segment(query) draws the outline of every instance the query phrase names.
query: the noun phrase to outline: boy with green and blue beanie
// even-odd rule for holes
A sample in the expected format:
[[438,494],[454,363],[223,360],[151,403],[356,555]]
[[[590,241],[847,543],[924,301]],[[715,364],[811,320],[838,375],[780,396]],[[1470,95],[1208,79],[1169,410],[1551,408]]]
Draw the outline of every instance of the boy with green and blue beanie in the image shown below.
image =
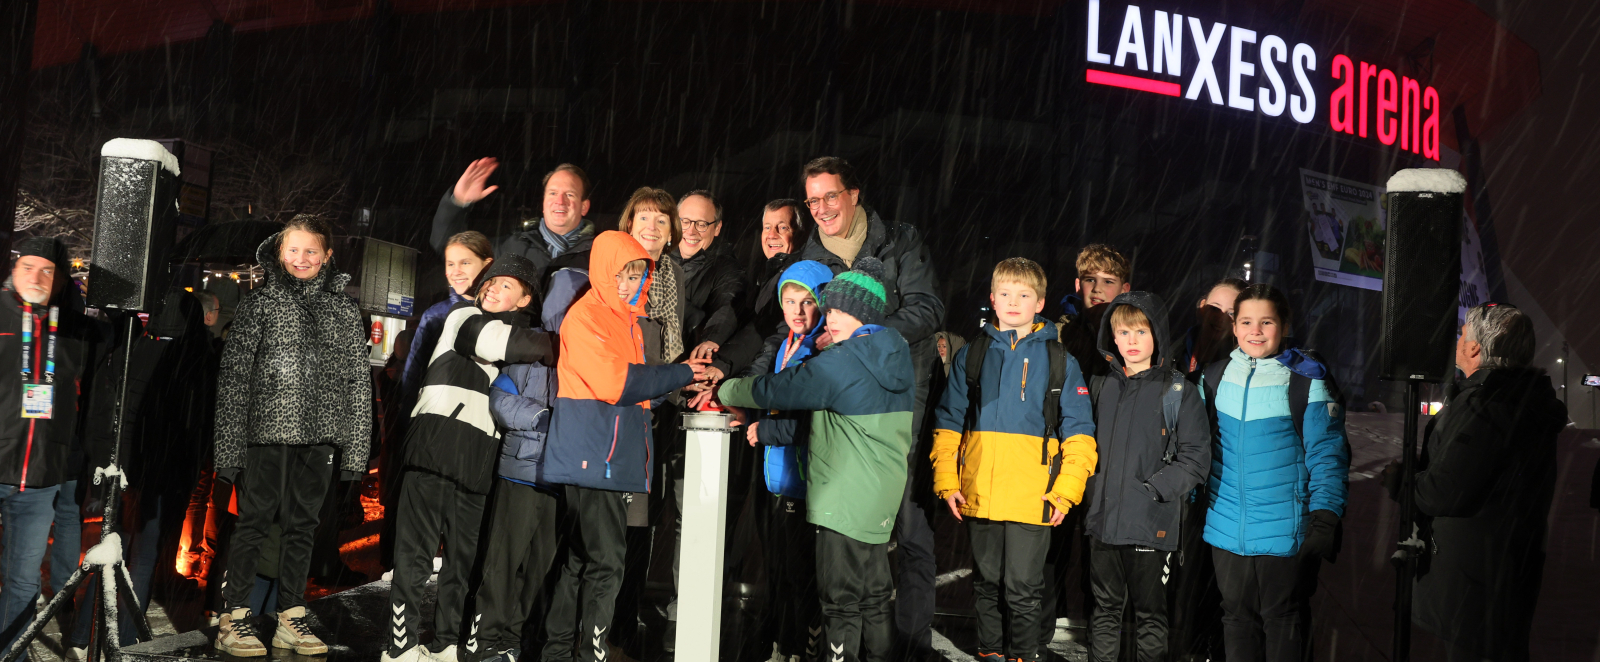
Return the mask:
[[725,381],[718,392],[722,404],[744,408],[812,411],[807,486],[807,521],[819,527],[816,536],[817,580],[827,638],[826,660],[887,660],[891,643],[890,599],[893,589],[886,550],[906,484],[906,459],[912,446],[913,368],[908,344],[897,331],[880,325],[888,314],[882,262],[865,256],[822,288],[820,305],[826,312],[826,331],[833,344],[803,364],[774,374]]

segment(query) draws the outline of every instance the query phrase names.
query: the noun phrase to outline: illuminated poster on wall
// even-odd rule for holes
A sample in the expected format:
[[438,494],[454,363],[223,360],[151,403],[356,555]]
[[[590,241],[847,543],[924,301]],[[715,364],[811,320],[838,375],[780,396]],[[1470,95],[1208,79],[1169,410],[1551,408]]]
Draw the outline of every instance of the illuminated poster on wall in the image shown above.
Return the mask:
[[1379,291],[1383,289],[1383,270],[1387,217],[1382,203],[1383,187],[1343,179],[1304,169],[1300,169],[1308,235],[1316,280]]

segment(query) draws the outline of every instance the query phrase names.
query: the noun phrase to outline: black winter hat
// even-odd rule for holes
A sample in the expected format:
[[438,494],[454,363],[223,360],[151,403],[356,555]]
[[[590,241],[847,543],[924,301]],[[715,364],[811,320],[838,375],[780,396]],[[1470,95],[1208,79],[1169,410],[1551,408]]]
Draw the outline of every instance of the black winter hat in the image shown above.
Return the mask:
[[533,298],[532,306],[538,306],[542,300],[542,293],[539,286],[540,280],[538,268],[523,255],[511,254],[503,257],[497,257],[479,277],[473,291],[474,295],[482,284],[495,277],[506,276],[515,278],[523,283],[527,291]]
[[860,257],[854,262],[852,270],[836,275],[823,289],[820,305],[824,310],[839,310],[851,315],[863,324],[881,325],[886,319],[887,309],[884,265],[876,257]]
[[67,248],[59,238],[49,237],[30,237],[18,244],[16,249],[19,256],[37,256],[51,261],[59,269],[65,265],[69,260]]

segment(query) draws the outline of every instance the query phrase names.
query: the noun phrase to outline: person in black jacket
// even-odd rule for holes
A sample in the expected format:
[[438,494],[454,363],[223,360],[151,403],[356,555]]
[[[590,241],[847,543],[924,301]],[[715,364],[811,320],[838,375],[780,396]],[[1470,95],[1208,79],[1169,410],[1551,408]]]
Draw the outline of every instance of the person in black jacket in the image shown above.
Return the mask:
[[[548,289],[549,275],[562,268],[587,268],[596,226],[585,218],[590,208],[591,182],[581,167],[563,162],[544,177],[540,220],[523,221],[521,228],[497,239],[493,257],[520,255],[532,262],[541,279],[533,285],[541,291]],[[442,197],[435,213],[429,244],[442,256],[450,238],[467,230],[467,214],[472,206],[497,190],[499,186],[486,186],[487,180],[498,167],[498,160],[491,157],[478,159],[470,164],[453,188]]]
[[[779,344],[786,328],[776,294],[778,280],[785,269],[798,260],[796,255],[803,239],[803,221],[798,200],[784,198],[768,202],[763,211],[762,229],[758,244],[746,270],[748,284],[746,309],[749,319],[713,356],[712,369],[724,376],[754,376],[761,373],[748,371],[760,357],[765,357],[764,368],[770,370]],[[773,349],[766,348],[770,338]]]
[[[1427,553],[1419,567],[1414,591],[1413,623],[1450,643],[1451,662],[1529,660],[1529,633],[1541,583],[1545,554],[1543,550],[1556,477],[1556,438],[1567,422],[1567,411],[1543,370],[1530,367],[1536,344],[1531,320],[1514,306],[1490,303],[1470,309],[1456,346],[1456,364],[1464,377],[1442,411],[1428,423],[1413,494]],[[1392,496],[1401,487],[1398,462],[1387,467],[1382,477]]]
[[[157,571],[168,573],[172,567],[158,565],[158,560],[175,558],[191,490],[198,480],[211,439],[217,371],[216,358],[200,300],[186,292],[169,292],[128,355],[128,371],[124,437],[117,457],[129,484],[122,511],[123,539],[132,542],[122,548],[140,606],[148,611],[152,581]],[[116,439],[113,408],[119,392],[121,367],[126,349],[118,347],[96,377],[86,438],[90,459],[95,467],[108,466]],[[88,647],[92,610],[80,608],[71,640],[74,648]],[[123,608],[119,630],[120,646],[133,645],[136,633],[131,610]],[[97,578],[91,578],[89,596],[98,590]]]
[[895,623],[900,645],[920,655],[932,655],[931,624],[933,615],[936,567],[930,518],[935,509],[931,485],[930,440],[920,433],[927,404],[929,380],[937,358],[933,336],[942,324],[946,306],[938,295],[936,277],[928,250],[914,225],[886,220],[862,204],[860,186],[852,166],[842,158],[823,156],[808,162],[801,171],[806,205],[818,226],[801,249],[799,259],[819,261],[837,274],[849,269],[858,256],[872,256],[884,263],[887,313],[884,325],[899,332],[910,346],[914,369],[915,391],[912,432],[917,442],[908,457],[909,474],[895,528],[899,558]]
[[367,332],[355,301],[343,290],[351,277],[333,267],[329,228],[321,220],[298,216],[257,248],[257,259],[266,274],[266,284],[240,303],[222,356],[215,426],[215,450],[218,480],[237,485],[239,516],[230,542],[224,603],[216,644],[221,651],[243,657],[267,655],[248,606],[252,582],[260,550],[275,519],[280,527],[278,621],[272,639],[274,647],[291,648],[301,654],[323,654],[328,647],[311,632],[304,595],[317,514],[335,472],[353,481],[367,468],[372,404]]
[[[1098,336],[1099,349],[1110,368],[1096,399],[1097,467],[1087,486],[1085,527],[1088,535],[1091,587],[1096,604],[1091,628],[1090,659],[1105,662],[1118,661],[1124,610],[1130,607],[1135,613],[1137,660],[1167,660],[1168,610],[1166,584],[1168,568],[1176,567],[1184,509],[1193,489],[1205,482],[1211,467],[1210,423],[1200,394],[1178,369],[1177,350],[1170,342],[1165,305],[1155,294],[1131,291],[1117,296],[1107,307]],[[1175,389],[1181,391],[1175,429],[1168,429],[1164,410],[1166,396]]]
[[530,310],[542,299],[534,283],[540,276],[533,263],[517,254],[503,256],[482,273],[470,299],[456,304],[444,319],[438,345],[431,357],[403,447],[405,474],[401,481],[396,530],[395,568],[391,592],[393,627],[383,660],[414,660],[421,656],[420,625],[424,591],[441,536],[445,542],[429,657],[450,661],[456,660],[472,567],[487,499],[494,480],[501,443],[490,409],[490,386],[499,373],[496,364],[553,363],[555,356],[550,333],[533,328]]
[[[0,519],[3,523],[4,584],[0,586],[0,650],[6,649],[32,619],[40,585],[40,567],[46,553],[57,493],[62,483],[77,477],[73,461],[80,405],[92,382],[86,378],[106,342],[99,328],[73,306],[64,306],[74,285],[67,276],[68,251],[58,238],[30,238],[17,245],[18,257],[0,295],[0,322],[6,331],[0,334],[0,355],[23,371],[12,370],[0,386]],[[27,335],[18,332],[28,320]]]

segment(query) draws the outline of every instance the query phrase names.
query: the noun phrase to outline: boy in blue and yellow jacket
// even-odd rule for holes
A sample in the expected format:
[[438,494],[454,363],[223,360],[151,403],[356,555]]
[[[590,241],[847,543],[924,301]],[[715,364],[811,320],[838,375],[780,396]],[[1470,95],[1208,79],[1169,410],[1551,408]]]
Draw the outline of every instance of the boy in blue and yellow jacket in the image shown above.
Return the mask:
[[[1085,484],[1097,463],[1090,398],[1077,361],[1045,331],[1050,324],[1040,315],[1047,280],[1041,267],[1026,258],[1008,258],[995,267],[990,293],[996,322],[983,326],[988,342],[977,341],[959,350],[952,360],[949,384],[935,413],[934,488],[957,519],[965,522],[974,556],[979,660],[1032,659],[1039,645],[1045,557],[1049,549],[1051,527],[1059,524],[1069,509],[1082,501]],[[1066,369],[1057,400],[1060,421],[1053,428],[1047,418],[1052,358]],[[976,348],[984,352],[977,394],[969,392],[968,356]],[[1007,629],[1000,602],[1002,584],[1010,619]]]

